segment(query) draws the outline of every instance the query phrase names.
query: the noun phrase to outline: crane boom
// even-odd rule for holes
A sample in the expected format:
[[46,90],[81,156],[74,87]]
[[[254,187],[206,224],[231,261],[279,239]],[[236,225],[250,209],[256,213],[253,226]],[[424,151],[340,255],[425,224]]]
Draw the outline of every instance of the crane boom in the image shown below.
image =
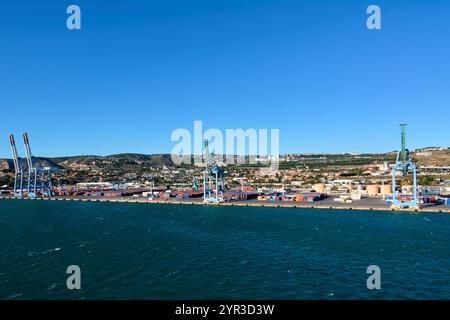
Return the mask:
[[209,170],[210,162],[209,145],[209,143],[207,139],[204,139],[204,147],[205,161],[206,167],[205,171],[207,171]]
[[27,161],[28,169],[31,170],[33,169],[33,166],[31,157],[31,153],[28,136],[26,132],[23,133],[23,137],[25,148]]
[[13,134],[11,134],[9,135],[10,141],[10,146],[13,160],[15,171],[16,174],[20,173],[20,169],[17,154],[17,150],[14,137]]
[[406,128],[407,124],[402,124],[400,125],[401,129],[401,149],[400,153],[401,157],[401,161],[405,163],[408,161],[408,152],[406,148]]

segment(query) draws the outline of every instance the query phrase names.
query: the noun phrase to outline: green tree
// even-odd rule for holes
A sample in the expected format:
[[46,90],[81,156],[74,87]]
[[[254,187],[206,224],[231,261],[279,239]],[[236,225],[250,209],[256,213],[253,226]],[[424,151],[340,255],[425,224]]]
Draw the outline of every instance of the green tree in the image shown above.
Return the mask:
[[429,186],[433,184],[434,180],[431,176],[422,176],[420,177],[419,177],[418,181],[419,185],[425,186]]

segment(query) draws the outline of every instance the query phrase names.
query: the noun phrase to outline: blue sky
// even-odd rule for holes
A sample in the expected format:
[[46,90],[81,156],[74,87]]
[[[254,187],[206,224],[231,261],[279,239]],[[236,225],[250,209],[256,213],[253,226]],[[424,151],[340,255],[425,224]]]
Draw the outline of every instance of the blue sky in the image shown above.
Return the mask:
[[[230,0],[86,1],[8,1],[0,4],[0,157],[10,157],[7,133],[29,132],[33,154],[43,156],[94,154],[104,155],[123,152],[152,153],[170,152],[175,143],[170,141],[170,134],[177,128],[193,129],[193,120],[202,120],[204,128],[280,128],[280,152],[376,152],[397,149],[399,142],[399,123],[408,122],[409,148],[435,145],[450,146],[450,1],[345,1]],[[371,4],[380,5],[382,12],[382,31],[369,31],[366,27],[366,7]],[[66,8],[71,4],[80,5],[82,12],[82,31],[68,31],[66,27]]]

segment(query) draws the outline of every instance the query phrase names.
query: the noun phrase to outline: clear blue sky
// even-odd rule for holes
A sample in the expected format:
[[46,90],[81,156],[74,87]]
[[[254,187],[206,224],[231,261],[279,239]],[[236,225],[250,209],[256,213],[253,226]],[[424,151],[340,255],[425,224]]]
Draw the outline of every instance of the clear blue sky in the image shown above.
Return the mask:
[[[0,157],[9,157],[8,132],[29,132],[33,154],[43,156],[94,154],[104,155],[123,152],[154,153],[170,152],[175,143],[170,141],[171,132],[178,127],[192,129],[194,120],[202,120],[205,128],[280,128],[281,152],[376,152],[396,149],[399,143],[399,123],[409,123],[409,144],[411,148],[433,145],[450,146],[450,1],[369,1],[206,0],[110,1],[84,0],[60,1],[4,1],[0,4]],[[68,31],[66,27],[66,7],[71,4],[80,5],[82,12],[82,31]],[[369,31],[366,27],[366,7],[376,3],[382,8],[382,31]],[[24,153],[20,142],[19,152]]]

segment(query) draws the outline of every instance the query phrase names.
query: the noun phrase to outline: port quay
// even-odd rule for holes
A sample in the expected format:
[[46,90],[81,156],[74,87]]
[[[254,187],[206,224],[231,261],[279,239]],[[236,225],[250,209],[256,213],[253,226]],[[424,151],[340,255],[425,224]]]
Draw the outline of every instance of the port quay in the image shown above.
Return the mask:
[[[384,204],[377,199],[365,201],[363,203],[355,204],[336,203],[329,199],[326,201],[318,201],[314,203],[286,202],[265,202],[249,200],[245,201],[226,202],[214,204],[218,206],[256,207],[279,208],[295,208],[300,209],[304,208],[313,209],[348,210],[377,211],[397,211],[392,209],[388,205]],[[211,205],[203,202],[202,199],[177,199],[173,198],[169,199],[161,200],[138,199],[126,197],[48,197],[44,198],[37,198],[34,200],[51,201],[69,201],[92,202],[128,203],[145,204],[187,205]],[[411,208],[406,208],[401,211],[407,212],[429,212],[450,213],[450,206],[429,206],[431,207]],[[12,197],[6,196],[0,196],[1,199],[17,200]]]
[[[14,134],[9,136],[12,159],[7,162],[10,167],[9,185],[2,186],[0,197],[5,199],[50,200],[168,204],[217,205],[221,206],[307,208],[346,210],[429,212],[450,212],[449,168],[444,166],[428,166],[422,161],[418,166],[412,159],[430,158],[448,156],[450,150],[445,148],[435,148],[410,152],[406,146],[406,125],[401,123],[401,144],[398,152],[381,156],[364,157],[357,155],[334,156],[340,161],[348,161],[352,162],[365,161],[370,163],[347,168],[335,175],[333,180],[323,178],[331,175],[326,166],[319,180],[314,176],[310,183],[297,184],[298,181],[290,181],[290,186],[273,182],[261,187],[256,180],[250,180],[248,176],[257,174],[257,170],[248,172],[242,170],[239,165],[234,166],[234,171],[226,166],[209,148],[209,142],[206,138],[203,142],[203,162],[192,166],[185,170],[174,166],[157,166],[155,171],[144,176],[147,181],[143,183],[126,181],[139,178],[129,173],[139,167],[144,160],[136,161],[136,166],[116,177],[116,182],[98,181],[76,181],[71,184],[60,182],[68,179],[65,169],[51,159],[37,160],[32,155],[28,133],[23,133],[23,139],[26,155],[26,162],[19,159]],[[294,162],[293,170],[278,170],[283,180],[299,172],[308,178],[311,173],[309,165],[322,165],[322,161],[329,161],[333,156],[316,156],[309,159],[304,155],[299,158],[285,156],[282,165],[287,166]],[[93,158],[91,163],[101,162],[111,164],[110,170],[115,170],[115,164],[124,161],[129,164],[133,156],[120,156],[111,160]],[[76,164],[81,172],[99,171],[96,167],[90,167],[83,164]],[[351,174],[360,176],[360,179],[344,178]],[[192,184],[185,183],[192,178]],[[100,172],[100,178],[106,173]],[[298,169],[302,164],[304,169]]]

